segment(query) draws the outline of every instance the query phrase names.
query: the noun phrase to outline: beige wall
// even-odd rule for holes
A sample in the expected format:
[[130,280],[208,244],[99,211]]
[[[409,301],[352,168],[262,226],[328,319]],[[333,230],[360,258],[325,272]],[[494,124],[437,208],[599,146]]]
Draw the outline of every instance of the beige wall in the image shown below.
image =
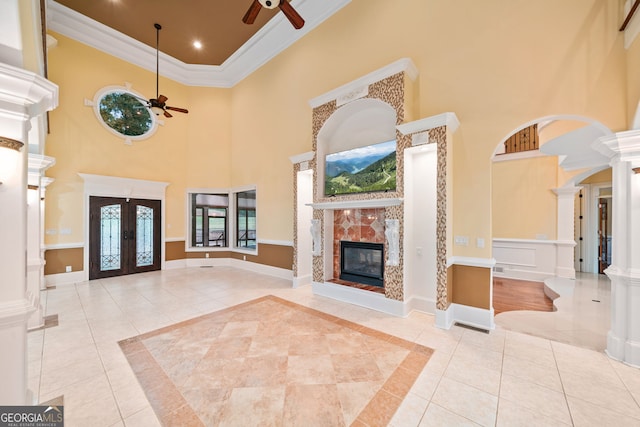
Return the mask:
[[[419,71],[414,112],[416,119],[450,111],[459,117],[461,126],[454,137],[453,218],[449,235],[491,238],[491,155],[496,146],[517,127],[536,118],[552,114],[577,114],[599,120],[615,131],[626,129],[628,102],[626,92],[628,67],[638,71],[639,64],[626,63],[622,37],[617,30],[619,15],[617,0],[539,0],[535,2],[520,0],[432,0],[354,1],[230,90],[186,87],[162,78],[160,88],[173,105],[189,107],[190,115],[168,120],[153,138],[127,146],[104,130],[83,102],[103,86],[130,81],[138,92],[153,94],[154,75],[60,36],[60,46],[50,52],[51,80],[61,85],[61,107],[54,111],[48,153],[59,160],[49,174],[57,179],[48,192],[47,228],[67,228],[78,221],[81,209],[78,171],[168,181],[167,237],[184,236],[184,188],[199,185],[216,186],[257,184],[259,238],[291,241],[293,237],[293,183],[289,156],[311,150],[311,109],[307,101],[403,57],[412,58]],[[482,248],[453,246],[453,255],[491,257],[490,244]],[[48,243],[82,240],[74,227],[72,236],[48,236]]]
[[629,129],[633,126],[634,117],[638,109],[640,102],[640,38],[637,37],[633,44],[630,47],[627,52],[627,82],[628,88],[627,90],[628,124]]
[[[155,96],[155,74],[139,68],[55,33],[59,45],[49,53],[49,78],[60,86],[60,106],[50,114],[51,132],[47,140],[46,154],[56,158],[56,165],[47,171],[47,175],[56,179],[47,189],[46,228],[58,230],[58,234],[46,235],[46,244],[83,242],[83,183],[78,173],[84,173],[169,182],[166,192],[166,237],[185,237],[185,190],[189,187],[206,187],[225,188],[230,185],[230,119],[229,114],[230,90],[222,89],[186,87],[167,79],[160,79],[160,92],[169,97],[169,105],[188,107],[191,112],[187,115],[176,113],[149,139],[134,141],[132,146],[125,145],[124,140],[111,134],[98,121],[92,108],[84,106],[83,99],[93,99],[96,92],[106,86],[131,83],[133,90],[148,97]],[[70,229],[72,234],[59,235],[59,229]]]
[[558,187],[557,180],[558,161],[556,157],[537,157],[526,159],[498,162],[494,163],[492,169],[492,217],[493,237],[502,238],[536,239],[544,235],[546,239],[556,239],[557,229],[557,196],[552,190]]

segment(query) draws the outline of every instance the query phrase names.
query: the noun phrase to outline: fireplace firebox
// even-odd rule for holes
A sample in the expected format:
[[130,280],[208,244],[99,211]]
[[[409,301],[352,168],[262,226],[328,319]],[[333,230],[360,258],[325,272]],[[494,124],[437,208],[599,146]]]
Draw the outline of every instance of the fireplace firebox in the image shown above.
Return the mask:
[[380,243],[340,241],[340,279],[380,287],[384,287],[384,244]]

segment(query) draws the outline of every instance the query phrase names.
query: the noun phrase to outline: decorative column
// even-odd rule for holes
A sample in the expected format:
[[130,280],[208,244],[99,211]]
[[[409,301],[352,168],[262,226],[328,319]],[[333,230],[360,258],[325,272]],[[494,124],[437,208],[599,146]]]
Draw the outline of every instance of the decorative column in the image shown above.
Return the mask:
[[27,158],[32,144],[36,152],[41,141],[30,141],[29,134],[32,120],[36,121],[57,105],[58,93],[57,86],[32,72],[0,63],[0,183],[0,248],[0,340],[3,349],[0,353],[0,376],[2,383],[0,390],[0,402],[4,405],[22,405],[31,404],[27,390],[27,325],[29,317],[36,307],[35,295],[27,291],[26,285],[27,223]]
[[40,304],[40,292],[44,287],[44,258],[42,248],[43,240],[44,220],[43,203],[44,193],[43,172],[55,163],[54,158],[31,153],[28,156],[28,179],[27,202],[27,291],[34,296],[36,310],[29,318],[28,329],[34,329],[43,326],[44,322],[43,317],[45,312]]
[[575,196],[581,189],[581,187],[572,186],[559,188],[553,190],[557,196],[557,232],[556,255],[556,265],[555,272],[556,276],[571,279],[575,279],[574,255],[574,248],[576,244],[574,232]]
[[601,138],[594,143],[594,148],[609,157],[612,168],[613,209],[612,228],[612,264],[604,271],[611,280],[611,328],[607,336],[607,346],[606,353],[613,358],[634,366],[640,366],[640,130],[632,130]]

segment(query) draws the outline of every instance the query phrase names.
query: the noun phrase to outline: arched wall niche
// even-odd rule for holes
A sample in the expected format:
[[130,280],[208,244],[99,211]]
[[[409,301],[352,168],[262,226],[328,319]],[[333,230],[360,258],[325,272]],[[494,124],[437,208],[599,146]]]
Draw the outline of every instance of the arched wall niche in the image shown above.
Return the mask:
[[396,139],[397,114],[395,109],[387,103],[378,99],[367,98],[353,101],[337,109],[324,123],[318,133],[316,141],[316,151],[318,195],[323,194],[324,172],[324,161],[326,155],[342,151]]

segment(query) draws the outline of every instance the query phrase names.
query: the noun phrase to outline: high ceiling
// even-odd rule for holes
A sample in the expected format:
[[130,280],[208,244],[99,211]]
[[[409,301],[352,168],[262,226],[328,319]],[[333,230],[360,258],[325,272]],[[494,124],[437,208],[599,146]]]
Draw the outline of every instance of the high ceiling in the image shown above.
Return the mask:
[[[162,52],[187,64],[221,65],[228,57],[236,51],[274,16],[278,9],[262,9],[253,25],[243,24],[242,18],[253,0],[191,0],[187,1],[163,0],[55,0],[60,4],[154,48],[156,44],[156,31],[153,23],[159,23],[162,27],[160,34],[160,48]],[[202,49],[193,48],[193,41],[201,41]]]
[[[262,8],[253,24],[247,25],[241,21],[254,0],[47,0],[47,29],[61,34],[151,71],[156,69],[156,22],[162,26],[160,33],[160,74],[186,85],[221,87],[231,87],[247,76],[323,22],[352,0],[290,0],[291,6],[306,20],[303,28],[296,30],[279,9]],[[198,50],[192,44],[198,40],[203,46]]]

